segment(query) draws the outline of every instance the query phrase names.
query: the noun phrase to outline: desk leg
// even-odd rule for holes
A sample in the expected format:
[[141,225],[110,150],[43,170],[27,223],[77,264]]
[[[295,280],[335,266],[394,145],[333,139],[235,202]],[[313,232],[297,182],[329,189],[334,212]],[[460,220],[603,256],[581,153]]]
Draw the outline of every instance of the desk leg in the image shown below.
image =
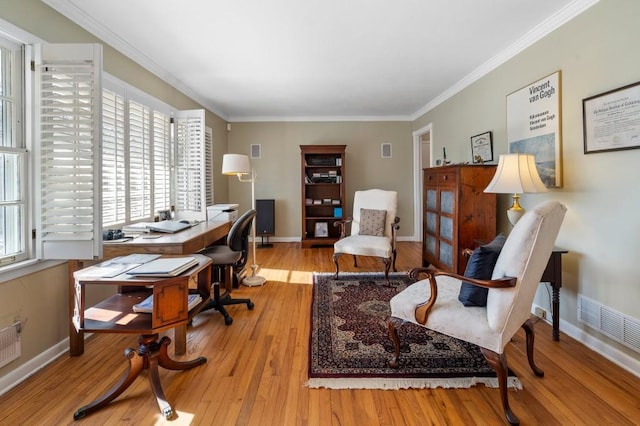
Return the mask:
[[553,319],[552,328],[552,341],[559,341],[559,309],[560,311],[559,302],[559,291],[560,289],[556,282],[552,283],[552,321]]
[[175,346],[174,351],[175,355],[182,355],[186,353],[186,341],[187,325],[180,325],[175,327],[174,330]]
[[76,295],[74,272],[75,272],[83,268],[83,263],[79,260],[68,260],[68,279],[69,285],[68,294],[69,302],[68,306],[69,314],[69,346],[70,356],[81,356],[84,352],[84,333],[76,330],[73,321],[75,306],[75,293]]
[[171,341],[167,336],[163,337],[158,343],[158,334],[141,335],[138,340],[138,351],[130,348],[125,350],[125,355],[129,360],[129,367],[127,371],[117,383],[102,396],[91,403],[80,408],[74,414],[74,420],[78,420],[106,406],[126,390],[145,369],[149,371],[150,385],[160,409],[166,420],[173,416],[173,409],[165,397],[158,373],[158,366],[172,370],[186,370],[203,364],[207,361],[205,357],[199,357],[193,360],[182,362],[171,359],[168,355],[167,348]]

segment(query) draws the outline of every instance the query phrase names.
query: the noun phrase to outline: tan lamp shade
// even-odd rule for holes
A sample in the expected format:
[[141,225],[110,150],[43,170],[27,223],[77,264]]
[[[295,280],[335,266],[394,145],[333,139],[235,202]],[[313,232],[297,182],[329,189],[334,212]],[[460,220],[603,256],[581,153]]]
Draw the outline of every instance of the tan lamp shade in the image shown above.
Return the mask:
[[530,154],[519,154],[506,154],[500,155],[498,164],[495,175],[484,191],[488,193],[509,193],[513,194],[513,204],[507,212],[510,222],[514,225],[524,213],[524,209],[519,205],[519,194],[524,193],[529,193],[546,192],[547,190],[538,173],[534,155]]

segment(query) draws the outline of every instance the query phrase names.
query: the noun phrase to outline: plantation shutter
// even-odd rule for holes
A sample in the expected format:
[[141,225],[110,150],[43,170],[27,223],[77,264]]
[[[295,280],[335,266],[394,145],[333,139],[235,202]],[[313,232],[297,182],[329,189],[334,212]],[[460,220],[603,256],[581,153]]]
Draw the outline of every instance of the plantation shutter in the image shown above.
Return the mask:
[[133,221],[145,219],[151,216],[152,212],[151,187],[151,141],[150,128],[151,112],[150,108],[135,101],[129,101],[129,186],[130,220]]
[[213,140],[212,129],[209,127],[205,127],[205,174],[206,178],[205,183],[205,207],[209,206],[214,204],[214,184],[213,161]]
[[38,195],[36,200],[37,256],[44,259],[93,259],[102,257],[101,218],[101,90],[102,46],[95,44],[56,44],[35,46],[35,103],[36,107],[34,152],[39,163],[35,172]]
[[102,139],[102,222],[105,227],[126,221],[127,208],[126,194],[125,115],[125,100],[123,96],[109,90],[103,90]]
[[169,210],[171,206],[171,125],[170,119],[167,115],[157,111],[153,111],[153,162],[154,186],[153,190],[154,206],[154,213],[160,210]]
[[205,146],[205,131],[204,127],[205,119],[204,110],[189,110],[176,113],[175,125],[176,143],[176,211],[177,217],[187,219],[206,220],[206,169]]

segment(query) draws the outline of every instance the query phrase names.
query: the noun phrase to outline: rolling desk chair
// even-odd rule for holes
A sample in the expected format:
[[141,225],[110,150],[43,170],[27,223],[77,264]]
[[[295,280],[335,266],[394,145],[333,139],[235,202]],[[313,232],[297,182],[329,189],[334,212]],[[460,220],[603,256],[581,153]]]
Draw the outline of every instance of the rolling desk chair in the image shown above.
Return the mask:
[[[214,308],[222,314],[226,325],[232,325],[233,319],[225,309],[225,305],[246,304],[248,309],[252,310],[254,305],[250,299],[231,299],[231,293],[234,281],[239,282],[238,276],[244,268],[248,260],[249,244],[248,237],[252,223],[256,215],[256,210],[251,209],[238,218],[231,228],[227,238],[227,245],[214,245],[206,248],[199,253],[212,259],[214,273],[213,284],[213,297],[201,311]],[[220,282],[224,282],[225,293],[220,296]]]

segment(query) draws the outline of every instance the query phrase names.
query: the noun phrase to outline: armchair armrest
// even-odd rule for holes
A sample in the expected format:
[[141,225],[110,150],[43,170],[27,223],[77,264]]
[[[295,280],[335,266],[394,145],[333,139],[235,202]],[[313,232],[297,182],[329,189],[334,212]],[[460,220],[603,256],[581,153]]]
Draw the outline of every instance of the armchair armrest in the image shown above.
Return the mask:
[[345,237],[346,235],[346,225],[352,222],[353,220],[350,216],[349,218],[342,220],[338,220],[333,222],[333,226],[335,227],[339,227],[340,229],[340,233],[339,237],[340,239]]
[[482,280],[464,277],[455,273],[424,267],[414,268],[409,271],[409,276],[414,282],[418,281],[420,276],[424,274],[429,281],[431,296],[427,301],[419,305],[415,310],[415,316],[418,323],[423,325],[427,322],[428,313],[436,302],[438,292],[435,277],[440,275],[449,276],[472,284],[478,286],[488,288],[504,288],[515,287],[517,280],[515,277],[505,277],[500,279],[490,280]]
[[399,229],[400,229],[399,225],[400,219],[397,215],[391,224],[391,229],[392,239],[391,243],[393,251],[394,250],[396,249],[396,234]]

